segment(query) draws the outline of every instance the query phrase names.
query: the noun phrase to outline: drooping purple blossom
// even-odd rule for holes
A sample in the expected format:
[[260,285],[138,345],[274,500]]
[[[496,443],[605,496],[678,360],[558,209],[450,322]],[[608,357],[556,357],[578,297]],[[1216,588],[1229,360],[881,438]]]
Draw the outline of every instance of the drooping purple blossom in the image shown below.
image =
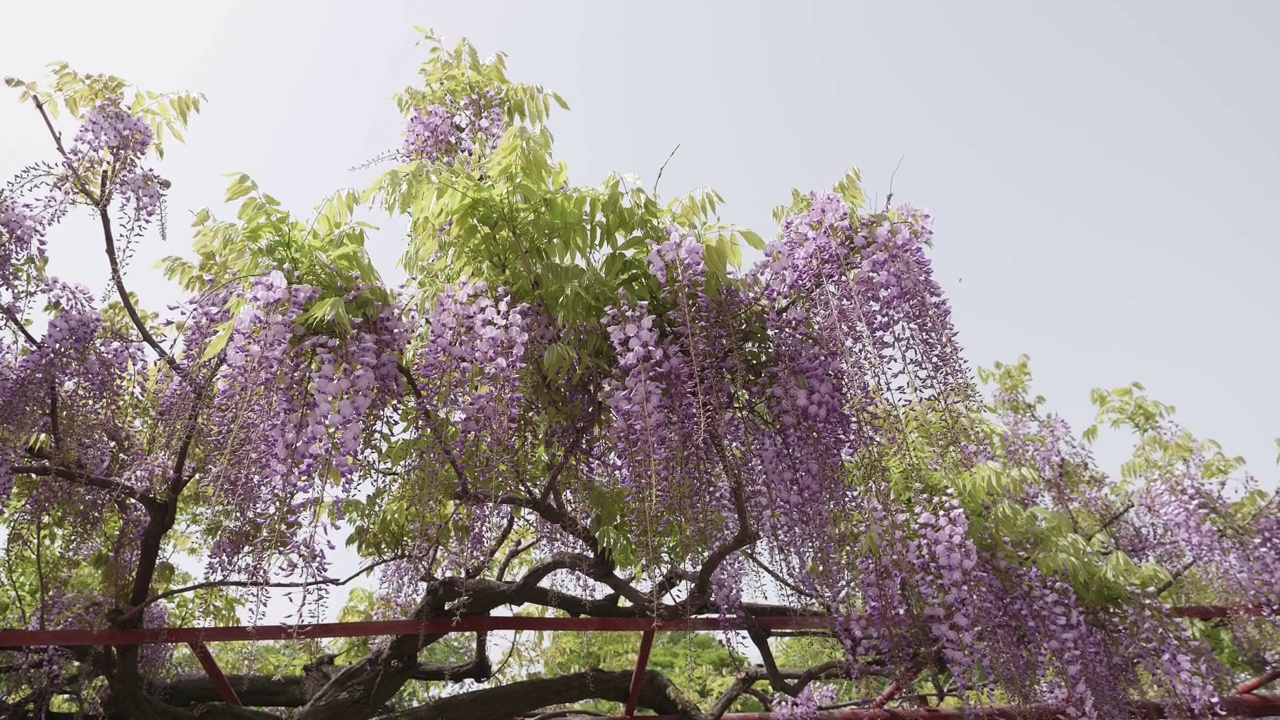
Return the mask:
[[472,159],[479,153],[491,151],[496,147],[506,129],[505,115],[498,95],[491,89],[461,98],[449,97],[444,102],[413,109],[408,121],[401,155],[406,158],[434,162],[453,162]]

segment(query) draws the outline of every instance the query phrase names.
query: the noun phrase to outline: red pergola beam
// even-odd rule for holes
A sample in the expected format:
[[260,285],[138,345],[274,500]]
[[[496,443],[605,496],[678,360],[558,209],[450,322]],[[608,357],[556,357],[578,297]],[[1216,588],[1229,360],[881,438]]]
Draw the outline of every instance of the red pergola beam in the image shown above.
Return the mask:
[[[131,645],[175,643],[312,639],[513,630],[536,631],[665,631],[698,630],[709,631],[725,629],[725,620],[713,617],[657,621],[648,617],[597,618],[593,617],[563,618],[557,617],[464,616],[459,618],[442,618],[427,620],[400,620],[286,625],[91,630],[0,630],[0,647]],[[827,629],[833,625],[830,616],[762,616],[753,620],[763,628],[777,630]],[[745,625],[730,618],[730,625]]]
[[1237,687],[1237,692],[1241,694],[1246,694],[1253,693],[1265,686],[1280,679],[1280,668],[1277,668],[1244,683]]
[[[426,620],[395,620],[342,623],[321,623],[286,625],[86,630],[0,630],[0,648],[20,647],[126,645],[312,639],[512,630],[539,631],[668,631],[691,630],[713,631],[733,627],[745,629],[744,620],[709,617],[657,621],[648,617],[580,617],[576,618],[489,616],[464,616]],[[763,628],[773,630],[831,629],[834,619],[824,615],[754,617],[753,621]],[[1172,616],[1203,619],[1270,614],[1266,609],[1255,607],[1187,606],[1169,609]]]
[[211,682],[216,690],[226,703],[233,706],[242,706],[240,699],[229,681],[223,673],[206,645],[199,642],[190,642],[188,645],[209,677]]
[[625,708],[625,715],[633,718],[637,707],[643,685],[643,680],[656,631],[651,628],[643,633],[629,689],[628,699]]
[[[1061,707],[1043,705],[1026,707],[1000,706],[957,708],[903,708],[885,709],[851,708],[823,711],[814,716],[815,720],[1061,720],[1064,716]],[[1229,696],[1223,699],[1222,706],[1227,716],[1235,717],[1260,718],[1280,716],[1280,695],[1245,694]],[[1167,717],[1164,707],[1159,703],[1150,701],[1135,701],[1131,706],[1133,711],[1130,717],[1136,720],[1154,720]],[[722,716],[722,720],[776,720],[777,715],[767,713],[729,713]],[[678,715],[643,716],[643,720],[682,720]],[[625,717],[599,718],[599,720],[631,720]]]
[[1280,607],[1247,606],[1190,605],[1189,605],[1169,608],[1169,614],[1175,617],[1179,617],[1206,620],[1218,619],[1230,617],[1267,616],[1280,616]]

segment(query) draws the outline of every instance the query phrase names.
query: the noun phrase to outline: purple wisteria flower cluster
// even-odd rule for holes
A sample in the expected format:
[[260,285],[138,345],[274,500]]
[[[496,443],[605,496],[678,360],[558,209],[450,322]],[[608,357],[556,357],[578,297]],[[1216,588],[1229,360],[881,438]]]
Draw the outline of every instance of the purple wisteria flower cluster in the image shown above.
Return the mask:
[[443,102],[415,108],[410,116],[401,153],[406,159],[451,163],[475,158],[478,154],[493,150],[501,139],[507,127],[504,109],[496,92],[489,88],[462,98],[450,97]]
[[[217,372],[206,432],[211,440],[212,476],[206,481],[216,494],[223,528],[209,552],[212,573],[263,572],[262,557],[283,555],[286,571],[323,572],[327,526],[319,511],[323,503],[350,495],[358,479],[359,463],[368,434],[377,430],[382,412],[402,389],[397,359],[405,346],[404,327],[396,307],[387,306],[371,319],[352,318],[352,330],[343,337],[308,331],[301,320],[306,308],[320,296],[317,288],[301,283],[290,284],[281,270],[275,270],[253,280],[235,317],[225,351],[225,363]],[[353,287],[343,299],[352,300],[363,288]]]
[[165,183],[160,177],[140,163],[152,145],[154,133],[146,121],[123,107],[118,97],[100,101],[85,114],[84,121],[68,147],[63,161],[65,173],[58,184],[67,197],[78,195],[84,200],[95,197],[103,208],[114,198],[118,198],[127,219],[127,226],[132,234],[143,230],[159,214]]

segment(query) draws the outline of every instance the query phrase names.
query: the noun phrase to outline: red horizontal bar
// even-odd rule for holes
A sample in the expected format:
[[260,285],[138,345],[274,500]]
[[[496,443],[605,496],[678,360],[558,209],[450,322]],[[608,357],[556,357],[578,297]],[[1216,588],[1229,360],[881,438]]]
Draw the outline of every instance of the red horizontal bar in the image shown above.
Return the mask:
[[[890,709],[850,708],[823,711],[810,716],[816,720],[1062,720],[1062,708],[1046,705],[1026,707],[1008,706],[929,708],[894,708]],[[1231,695],[1223,698],[1222,706],[1226,715],[1232,717],[1265,718],[1280,715],[1280,695]],[[1153,719],[1168,717],[1162,705],[1150,701],[1136,701],[1131,704],[1133,718]],[[721,720],[776,720],[776,714],[766,713],[726,713]],[[656,716],[643,716],[643,720],[682,720],[677,714]],[[622,715],[598,720],[633,720]]]
[[[511,630],[542,631],[640,631],[719,630],[727,627],[744,628],[743,619],[710,617],[680,619],[660,622],[648,617],[586,617],[570,618],[552,617],[464,616],[459,618],[441,618],[424,621],[402,620],[284,625],[90,630],[0,630],[0,647],[127,645],[238,641],[310,639]],[[829,615],[757,616],[753,620],[766,630],[830,629],[834,623]],[[1187,606],[1169,609],[1173,616],[1208,619],[1239,615],[1262,615],[1270,612],[1257,607]]]
[[[205,642],[310,639],[511,630],[540,631],[639,631],[721,630],[727,625],[741,628],[743,620],[704,617],[659,621],[646,617],[593,618],[482,616],[465,616],[458,618],[443,618],[427,620],[402,620],[262,626],[247,626],[90,630],[0,630],[0,647],[128,645]],[[754,621],[766,629],[824,629],[833,626],[830,616],[760,616]]]
[[1169,612],[1171,616],[1206,620],[1217,619],[1235,616],[1280,616],[1280,608],[1268,608],[1260,606],[1228,606],[1206,605],[1188,605],[1169,608]]

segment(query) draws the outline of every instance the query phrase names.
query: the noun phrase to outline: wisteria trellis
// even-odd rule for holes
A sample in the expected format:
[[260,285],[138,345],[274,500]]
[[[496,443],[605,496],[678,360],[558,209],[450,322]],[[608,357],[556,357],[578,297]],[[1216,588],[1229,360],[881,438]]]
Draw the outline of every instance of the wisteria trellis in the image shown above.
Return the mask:
[[[182,130],[200,97],[137,93],[114,77],[78,75],[60,65],[51,91],[13,81],[50,129],[55,161],[26,168],[0,194],[0,308],[10,331],[0,341],[0,475],[10,575],[5,622],[41,628],[155,626],[176,610],[212,612],[199,598],[286,583],[321,589],[339,530],[377,573],[384,612],[426,618],[533,607],[587,616],[734,617],[817,610],[834,616],[843,659],[792,673],[774,667],[767,633],[752,632],[781,712],[806,718],[844,689],[874,692],[929,672],[947,678],[951,703],[1055,707],[1066,717],[1121,717],[1142,697],[1183,715],[1212,715],[1237,675],[1276,653],[1274,613],[1280,601],[1280,508],[1230,458],[1176,426],[1169,410],[1130,388],[1097,395],[1102,420],[1135,431],[1135,459],[1117,482],[1095,469],[1085,441],[1027,396],[1025,362],[982,373],[996,391],[984,402],[960,350],[944,294],[931,273],[932,218],[914,207],[868,208],[852,174],[831,190],[794,195],[772,243],[716,220],[716,195],[700,190],[666,205],[625,177],[583,188],[553,159],[545,120],[556,95],[506,80],[502,57],[482,61],[465,42],[451,51],[435,45],[418,86],[399,97],[408,132],[389,169],[367,192],[338,192],[303,222],[242,175],[227,193],[241,204],[235,221],[196,215],[195,260],[169,258],[165,269],[191,296],[164,316],[145,313],[124,284],[127,251],[155,229],[167,184],[151,166],[161,133]],[[187,718],[161,691],[174,662],[165,652],[121,648],[28,650],[14,656],[4,702],[17,713],[73,702],[82,713]],[[373,717],[421,672],[417,654],[440,636],[412,634],[378,646],[302,699],[292,718]],[[54,227],[70,212],[86,211],[101,220],[110,300],[48,273]],[[368,206],[407,220],[404,287],[384,284],[364,250]],[[1173,596],[1258,609],[1224,627],[1167,615]],[[692,707],[667,685],[651,692],[689,717],[726,712],[747,696],[743,683],[713,709]],[[178,543],[202,545],[203,578],[188,578],[164,560]],[[544,685],[509,700],[507,716],[539,710]],[[79,126],[65,146],[52,111],[61,106]],[[739,273],[740,241],[761,250],[763,259]],[[431,703],[402,717],[434,717]]]

